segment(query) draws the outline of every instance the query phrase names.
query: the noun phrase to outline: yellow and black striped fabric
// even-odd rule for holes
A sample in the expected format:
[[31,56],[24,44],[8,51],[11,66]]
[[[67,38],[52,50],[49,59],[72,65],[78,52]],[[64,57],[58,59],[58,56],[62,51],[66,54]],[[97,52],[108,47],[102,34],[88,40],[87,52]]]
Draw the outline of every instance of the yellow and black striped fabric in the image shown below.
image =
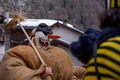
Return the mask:
[[[120,80],[120,36],[118,37],[111,38],[106,41],[101,43],[99,48],[97,50],[97,60],[98,68],[98,72],[100,76],[101,80]],[[94,64],[94,58],[91,58],[91,59],[88,64],[87,67],[85,74],[85,80],[98,80],[97,75],[96,77],[96,72]]]
[[120,0],[110,0],[110,8],[116,8],[120,7]]

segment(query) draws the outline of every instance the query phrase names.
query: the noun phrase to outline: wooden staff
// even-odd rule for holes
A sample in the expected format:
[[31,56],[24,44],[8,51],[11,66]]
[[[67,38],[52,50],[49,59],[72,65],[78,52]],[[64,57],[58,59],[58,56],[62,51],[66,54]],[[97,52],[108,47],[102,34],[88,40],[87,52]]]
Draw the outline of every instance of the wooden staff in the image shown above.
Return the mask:
[[29,41],[31,45],[35,51],[35,52],[42,63],[43,64],[45,65],[45,63],[39,53],[35,46],[28,35],[24,28],[20,23],[19,19],[18,18],[18,23],[20,27],[23,31],[25,35]]

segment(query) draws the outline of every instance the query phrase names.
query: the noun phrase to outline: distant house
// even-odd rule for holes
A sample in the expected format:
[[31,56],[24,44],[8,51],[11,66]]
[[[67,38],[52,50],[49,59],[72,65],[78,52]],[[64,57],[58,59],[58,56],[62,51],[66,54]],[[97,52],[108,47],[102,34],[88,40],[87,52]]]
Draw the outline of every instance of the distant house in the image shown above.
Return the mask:
[[56,40],[55,41],[60,44],[62,45],[62,44],[67,47],[68,47],[70,43],[77,40],[81,33],[83,33],[83,32],[73,27],[71,27],[63,23],[60,23],[59,21],[57,22],[51,26],[51,28],[54,34],[57,34],[61,36],[61,38]]
[[69,54],[72,59],[74,65],[81,65],[80,61],[77,60],[70,52],[69,46],[71,42],[78,40],[78,38],[83,32],[71,26],[71,28],[69,25],[62,23],[60,23],[59,21],[57,22],[51,26],[52,30],[54,34],[57,34],[61,36],[61,38],[53,41],[53,44],[56,46],[60,47],[66,51],[68,52],[66,53],[70,53]]
[[[54,20],[46,19],[28,19],[22,22],[21,23],[22,26],[24,27],[28,34],[41,23],[45,23],[50,26],[54,34],[57,34],[61,36],[61,38],[56,40],[54,40],[52,41],[52,45],[58,46],[59,47],[65,50],[70,56],[72,60],[74,65],[81,65],[81,63],[73,56],[72,55],[70,52],[69,47],[70,43],[79,39],[77,38],[79,37],[82,32],[83,34],[83,32],[77,29],[72,25],[68,23],[64,23],[63,21]],[[21,44],[23,41],[24,39],[25,41],[26,37],[20,28],[18,24],[16,30],[11,30],[10,33],[10,47],[15,47],[13,46],[21,45]]]

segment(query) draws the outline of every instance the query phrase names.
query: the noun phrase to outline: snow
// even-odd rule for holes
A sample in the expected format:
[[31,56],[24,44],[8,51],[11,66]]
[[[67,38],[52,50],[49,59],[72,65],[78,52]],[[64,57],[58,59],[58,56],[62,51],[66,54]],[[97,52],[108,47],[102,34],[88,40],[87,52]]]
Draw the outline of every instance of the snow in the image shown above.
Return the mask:
[[[64,22],[59,20],[47,19],[27,19],[19,23],[23,26],[32,27],[37,27],[40,23],[44,23],[48,25],[48,26],[52,26],[54,24],[58,22],[67,26],[68,27],[69,27],[81,33],[85,33],[84,32],[76,28],[72,25],[68,23],[63,24],[65,23]],[[7,24],[12,18],[9,18],[8,22],[6,19]],[[17,23],[17,25],[18,25],[18,24]]]
[[[49,26],[53,26],[52,25],[58,22],[62,24],[63,24],[63,21],[58,20],[57,22],[57,20],[47,19],[27,19],[24,21],[20,22],[22,26],[35,26],[35,27],[39,25],[41,23],[45,23]],[[68,23],[67,22],[66,26],[73,28],[73,25],[72,25]],[[12,18],[11,18],[7,21],[9,22]]]

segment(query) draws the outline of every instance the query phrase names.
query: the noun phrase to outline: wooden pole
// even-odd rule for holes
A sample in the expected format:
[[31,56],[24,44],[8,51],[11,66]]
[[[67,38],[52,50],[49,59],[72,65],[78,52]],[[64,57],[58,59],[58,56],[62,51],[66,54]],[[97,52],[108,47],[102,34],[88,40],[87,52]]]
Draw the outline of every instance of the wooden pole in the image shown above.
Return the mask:
[[22,25],[21,25],[19,20],[18,19],[18,23],[20,27],[23,31],[25,35],[29,41],[35,52],[42,63],[43,64],[45,65],[45,63],[40,55],[38,51],[33,43],[25,30]]

